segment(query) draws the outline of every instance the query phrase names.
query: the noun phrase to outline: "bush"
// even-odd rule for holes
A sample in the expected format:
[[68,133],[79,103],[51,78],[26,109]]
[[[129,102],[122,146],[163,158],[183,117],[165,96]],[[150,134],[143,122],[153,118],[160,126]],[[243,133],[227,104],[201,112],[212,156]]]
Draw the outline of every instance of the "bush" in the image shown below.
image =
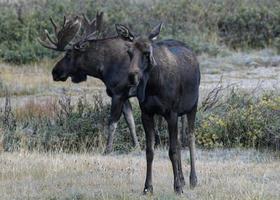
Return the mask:
[[[74,106],[70,96],[66,95],[58,101],[54,100],[41,104],[35,103],[31,101],[21,108],[13,109],[8,96],[7,96],[5,105],[0,111],[0,129],[2,133],[1,137],[3,149],[7,151],[19,150],[40,151],[88,152],[91,151],[100,151],[104,149],[106,141],[106,127],[109,110],[109,106],[103,102],[101,95],[94,96],[93,104],[89,104],[85,97],[81,97]],[[263,148],[268,148],[276,150],[280,150],[280,95],[277,93],[268,93],[261,96],[232,89],[230,93],[209,106],[200,108],[197,114],[196,127],[196,132],[197,142],[199,146],[206,148],[224,147],[228,148],[237,147],[254,148],[258,149]],[[133,148],[130,133],[124,119],[121,119],[117,129],[114,144],[114,150],[120,152],[130,152]],[[145,139],[141,121],[139,106],[133,105],[133,108],[137,134],[142,148],[145,148]],[[168,145],[168,136],[166,122],[159,129],[162,146]]]
[[200,114],[200,119],[198,123],[197,134],[197,142],[201,145],[208,148],[221,147],[252,147],[258,149],[264,147],[279,150],[280,144],[280,130],[279,126],[280,122],[280,96],[272,93],[265,94],[258,97],[255,97],[253,93],[237,92],[236,90],[232,89],[229,95],[217,106]]
[[[53,51],[43,48],[38,44],[37,38],[42,35],[44,28],[52,32],[51,24],[48,20],[50,16],[56,21],[62,21],[63,15],[75,15],[83,13],[87,14],[90,18],[94,17],[97,10],[101,10],[105,12],[105,27],[103,35],[115,35],[114,23],[122,23],[130,27],[136,33],[145,33],[150,30],[153,26],[162,21],[165,25],[161,35],[164,38],[172,38],[184,41],[197,53],[205,52],[215,56],[219,54],[220,50],[224,43],[231,47],[250,48],[263,47],[269,45],[276,47],[280,43],[274,42],[274,38],[279,37],[279,2],[276,0],[272,0],[268,3],[263,0],[257,2],[250,0],[244,1],[197,0],[181,0],[171,1],[167,0],[155,1],[144,0],[140,1],[125,0],[121,1],[108,0],[104,2],[103,0],[87,0],[81,1],[63,0],[59,1],[51,0],[32,0],[28,1],[21,1],[17,3],[2,3],[0,7],[0,58],[4,61],[18,64],[39,61],[44,57],[51,58],[56,55]],[[221,37],[223,44],[218,43]]]
[[267,46],[271,45],[276,42],[276,38],[280,36],[280,27],[279,23],[280,21],[280,17],[279,8],[275,8],[279,11],[277,11],[260,7],[254,8],[243,8],[238,11],[235,14],[226,16],[225,18],[220,19],[218,23],[219,31],[219,35],[228,46],[235,48],[249,47],[252,48],[263,48]]

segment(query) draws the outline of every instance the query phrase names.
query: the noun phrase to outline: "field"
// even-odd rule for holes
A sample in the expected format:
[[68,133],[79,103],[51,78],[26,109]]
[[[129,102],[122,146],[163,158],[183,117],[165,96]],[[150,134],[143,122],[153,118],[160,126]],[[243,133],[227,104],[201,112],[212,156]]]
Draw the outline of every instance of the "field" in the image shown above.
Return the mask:
[[[202,200],[280,200],[280,25],[280,0],[242,0],[238,1],[224,0],[118,0],[60,0],[34,0],[0,1],[0,200],[18,199],[75,200],[97,199],[104,200],[152,199],[159,200],[179,199]],[[184,175],[187,183],[181,196],[176,195],[173,190],[173,176],[171,163],[168,156],[168,134],[166,124],[158,128],[162,144],[156,149],[153,170],[154,195],[142,195],[146,170],[145,147],[145,136],[141,121],[141,112],[136,98],[131,99],[140,149],[134,149],[127,125],[122,117],[116,131],[113,154],[103,155],[106,139],[106,131],[110,106],[110,99],[106,94],[104,84],[99,80],[89,76],[86,82],[75,84],[68,80],[64,82],[54,82],[51,73],[54,64],[64,56],[44,48],[36,40],[43,35],[44,30],[53,31],[48,18],[52,17],[58,23],[62,22],[63,15],[71,16],[85,14],[92,20],[98,10],[104,12],[104,25],[100,37],[116,35],[114,23],[123,23],[136,33],[144,33],[161,21],[164,25],[159,39],[173,38],[185,42],[197,56],[200,64],[201,76],[199,107],[196,117],[197,166],[198,186],[194,189],[190,189],[188,181],[190,168],[188,148],[183,148],[182,155]],[[182,124],[180,120],[178,124],[180,130]]]
[[[125,154],[115,154],[108,156],[104,156],[98,153],[73,153],[67,154],[62,152],[50,153],[29,152],[25,147],[16,152],[10,153],[6,152],[0,153],[0,191],[1,199],[117,199],[255,199],[280,199],[280,165],[279,152],[260,152],[256,150],[236,149],[198,150],[197,163],[199,186],[193,190],[189,190],[188,182],[184,189],[184,194],[178,198],[173,192],[173,178],[171,164],[168,157],[167,149],[157,149],[154,164],[154,196],[143,196],[142,192],[145,175],[145,160],[144,151]],[[233,84],[240,88],[250,91],[259,86],[259,93],[277,88],[279,81],[279,58],[270,50],[247,54],[235,53],[231,56],[214,58],[203,55],[199,57],[201,64],[203,76],[201,89],[202,99],[206,97],[207,92],[215,87],[222,77],[224,86]],[[90,78],[87,82],[78,85],[70,83],[56,83],[52,81],[50,72],[53,62],[44,64],[16,67],[1,63],[1,79],[8,87],[11,94],[11,103],[14,109],[30,109],[34,105],[44,105],[51,100],[58,99],[67,93],[76,99],[85,93],[90,97],[94,94],[101,92],[106,101],[110,99],[104,94],[104,86],[98,80]],[[188,181],[189,165],[189,158],[188,151],[183,150],[183,165],[185,177]],[[3,109],[5,102],[5,90],[3,90],[1,101]],[[249,63],[259,63],[254,67]],[[223,67],[214,67],[219,65]]]
[[[202,199],[213,199],[217,200],[230,199],[267,200],[276,200],[280,198],[280,163],[279,154],[268,152],[260,152],[253,150],[226,150],[198,151],[197,164],[199,184],[195,189],[191,190],[188,184],[184,187],[184,195],[178,196],[173,193],[173,179],[171,163],[166,149],[156,150],[154,164],[154,196],[143,196],[142,193],[145,175],[145,157],[143,152],[133,152],[126,155],[115,155],[105,156],[98,154],[70,154],[60,153],[56,154],[48,153],[43,154],[26,152],[14,153],[2,153],[0,159],[0,189],[1,199],[5,200],[12,199],[72,199],[76,200],[91,199],[113,199],[117,200],[134,199]],[[183,151],[183,169],[186,180],[188,180],[189,166],[188,162],[189,158],[188,151]]]

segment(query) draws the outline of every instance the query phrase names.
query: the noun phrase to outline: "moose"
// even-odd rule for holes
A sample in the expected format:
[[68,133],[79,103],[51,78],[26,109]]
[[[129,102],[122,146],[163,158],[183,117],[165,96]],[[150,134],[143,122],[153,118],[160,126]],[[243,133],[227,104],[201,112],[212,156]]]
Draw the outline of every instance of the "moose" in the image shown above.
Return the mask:
[[[51,17],[50,20],[53,26],[56,38],[54,40],[46,30],[45,40],[39,39],[39,42],[45,47],[57,51],[65,52],[64,57],[56,63],[52,71],[53,81],[66,81],[70,76],[73,83],[79,83],[87,80],[87,76],[92,76],[101,80],[105,84],[107,93],[111,98],[111,108],[109,120],[107,144],[106,146],[105,153],[110,153],[112,150],[113,139],[115,131],[117,127],[117,123],[120,118],[121,114],[123,114],[131,134],[134,146],[138,149],[139,145],[135,129],[135,124],[132,112],[132,106],[128,99],[130,97],[128,83],[125,77],[127,76],[130,59],[126,52],[127,52],[127,42],[118,37],[114,37],[103,39],[98,39],[98,33],[100,32],[102,25],[103,12],[96,14],[96,19],[91,21],[84,15],[68,20],[65,16],[63,24],[60,29]],[[82,35],[77,35],[82,27],[84,30]],[[156,140],[159,144],[159,135]]]
[[185,43],[174,40],[153,41],[159,36],[162,24],[157,25],[147,36],[139,36],[135,37],[131,31],[126,26],[118,24],[117,29],[118,35],[122,37],[125,41],[131,41],[132,45],[127,52],[131,60],[127,74],[129,83],[132,89],[136,88],[137,96],[141,110],[141,117],[145,132],[146,142],[146,158],[147,164],[146,179],[144,189],[144,194],[153,192],[152,175],[152,166],[154,155],[154,138],[155,130],[154,115],[162,115],[168,124],[169,140],[169,156],[172,163],[174,178],[174,191],[179,194],[183,192],[182,188],[185,184],[181,163],[181,155],[180,144],[178,140],[178,129],[177,125],[178,117],[187,114],[189,132],[188,138],[190,153],[190,163],[191,167],[190,174],[190,183],[191,189],[197,185],[197,179],[195,167],[195,144],[194,125],[199,95],[200,73],[199,64],[196,57],[193,52],[189,49]]
[[[51,23],[53,27],[56,38],[54,40],[46,30],[45,36],[46,40],[39,39],[40,44],[45,47],[56,51],[65,52],[65,54],[63,58],[57,62],[52,71],[53,81],[66,81],[70,76],[73,83],[79,83],[87,80],[87,76],[91,76],[100,79],[105,84],[107,93],[111,98],[111,108],[109,120],[107,144],[106,146],[105,153],[110,153],[112,151],[114,135],[117,127],[117,123],[122,115],[123,114],[130,131],[134,147],[139,149],[139,142],[136,134],[134,118],[132,112],[132,107],[128,98],[135,96],[127,86],[125,78],[127,76],[130,59],[127,53],[128,45],[129,41],[123,41],[121,36],[107,38],[103,39],[99,39],[98,36],[102,29],[103,23],[103,12],[97,12],[95,19],[90,20],[84,15],[75,17],[68,20],[65,16],[61,28],[50,18]],[[160,144],[160,139],[159,132],[156,130],[155,139],[155,144],[156,146]],[[81,36],[77,35],[82,27],[85,30]],[[184,130],[184,118],[182,118],[182,130]],[[162,119],[160,117],[159,120],[158,127],[160,127]]]

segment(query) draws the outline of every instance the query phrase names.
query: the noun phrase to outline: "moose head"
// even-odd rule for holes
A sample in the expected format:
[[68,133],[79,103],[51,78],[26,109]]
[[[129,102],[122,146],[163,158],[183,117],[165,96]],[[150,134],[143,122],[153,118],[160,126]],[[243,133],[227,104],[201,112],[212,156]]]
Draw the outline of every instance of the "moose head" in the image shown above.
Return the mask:
[[148,35],[144,36],[135,37],[127,27],[123,25],[116,24],[116,28],[118,35],[122,37],[124,40],[128,40],[133,42],[127,53],[129,54],[131,61],[129,69],[129,77],[128,77],[131,86],[137,86],[137,95],[140,101],[143,101],[145,97],[145,90],[149,77],[149,72],[153,67],[157,65],[157,63],[154,54],[154,49],[153,42],[158,36],[162,27],[162,23],[160,23],[152,29],[152,30]]
[[[57,62],[54,67],[52,71],[53,81],[66,81],[68,77],[71,77],[72,82],[77,83],[87,80],[87,73],[84,69],[89,59],[88,50],[89,45],[88,41],[95,39],[97,34],[101,29],[103,14],[103,12],[97,14],[95,19],[91,21],[84,15],[81,17],[77,16],[69,20],[64,16],[64,21],[61,27],[58,27],[51,17],[50,20],[53,26],[54,32],[56,38],[54,40],[46,30],[45,38],[48,40],[43,40],[39,39],[40,44],[47,48],[57,51],[65,52],[64,57]],[[79,36],[78,35],[82,26],[84,30],[83,35]],[[78,41],[74,43],[74,41],[78,36]]]

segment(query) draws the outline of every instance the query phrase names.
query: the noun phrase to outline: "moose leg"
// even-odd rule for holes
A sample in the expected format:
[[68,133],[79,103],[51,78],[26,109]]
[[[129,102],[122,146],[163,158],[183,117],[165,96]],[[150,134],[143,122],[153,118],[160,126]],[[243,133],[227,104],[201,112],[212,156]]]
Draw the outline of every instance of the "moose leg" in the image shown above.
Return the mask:
[[125,120],[128,125],[132,139],[134,147],[138,148],[140,147],[136,133],[135,124],[133,116],[131,103],[130,103],[129,100],[125,101],[123,108],[123,111],[122,109],[124,116]]
[[181,118],[181,124],[180,135],[181,147],[183,147],[183,148],[188,146],[187,136],[186,132],[187,128],[186,126],[186,122],[187,118],[186,120],[186,115],[183,115],[179,118]]
[[112,99],[111,105],[111,109],[110,114],[108,128],[107,127],[108,135],[107,142],[105,152],[103,153],[107,154],[111,153],[113,148],[112,149],[114,136],[117,127],[117,123],[120,118],[122,112],[122,108],[124,103],[120,96],[114,96]]
[[159,130],[162,126],[162,117],[160,116],[156,117],[158,118],[156,125],[155,136],[155,145],[156,147],[160,145],[161,143],[159,134]]
[[147,113],[142,112],[142,122],[144,127],[146,139],[146,158],[147,164],[146,179],[144,189],[144,194],[151,193],[153,193],[152,176],[152,166],[154,155],[154,131],[155,133],[154,126],[154,119],[153,115],[145,114]]
[[191,168],[190,173],[190,187],[193,188],[197,185],[197,179],[195,167],[195,159],[196,161],[195,152],[195,141],[194,126],[196,113],[197,109],[197,104],[192,110],[191,112],[187,113],[188,123],[189,131],[188,138],[189,136],[188,142],[189,140],[190,159]]
[[186,136],[185,132],[186,128],[186,119],[185,115],[184,115],[180,117],[181,121],[181,128],[179,134],[180,132],[179,143],[180,145],[179,146],[180,150],[179,148],[179,159],[178,163],[179,169],[179,174],[182,187],[183,186],[185,186],[185,181],[182,168],[181,157],[181,148],[187,146],[186,144],[187,144]]
[[179,167],[181,160],[180,162],[180,157],[178,135],[178,127],[177,123],[178,121],[178,117],[176,113],[171,113],[166,119],[168,124],[169,138],[169,156],[172,163],[174,178],[174,189],[177,194],[181,194],[183,192],[180,177],[180,171]]
[[182,168],[181,155],[181,146],[179,143],[178,152],[179,150],[178,155],[178,159],[179,157],[178,162],[179,175],[182,187],[183,186],[185,186],[185,181]]

